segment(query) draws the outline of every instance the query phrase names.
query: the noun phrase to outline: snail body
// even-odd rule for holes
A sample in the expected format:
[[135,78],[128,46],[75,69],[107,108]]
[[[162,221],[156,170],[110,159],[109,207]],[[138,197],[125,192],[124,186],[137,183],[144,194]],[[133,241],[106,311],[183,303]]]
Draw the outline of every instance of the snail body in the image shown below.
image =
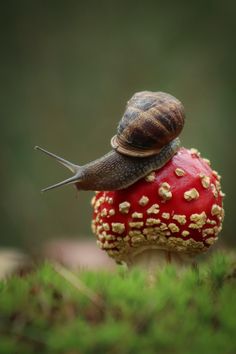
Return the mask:
[[161,92],[156,92],[144,91],[135,94],[128,102],[125,112],[118,126],[117,134],[111,140],[111,146],[114,149],[102,157],[83,166],[79,166],[72,163],[39,147],[34,147],[54,158],[59,162],[72,171],[75,175],[66,180],[44,189],[44,191],[68,184],[75,184],[78,190],[117,190],[125,188],[129,186],[152,171],[161,168],[175,154],[179,147],[180,143],[178,136],[183,128],[184,122],[184,113],[182,103],[171,95]]
[[81,175],[80,179],[76,184],[77,189],[88,190],[95,190],[99,191],[106,190],[117,190],[125,188],[131,185],[141,178],[147,175],[151,171],[161,168],[175,153],[179,149],[180,142],[178,138],[176,139],[164,147],[159,154],[147,157],[140,164],[140,158],[136,157],[131,157],[118,153],[115,151],[111,151],[101,158],[81,167]]

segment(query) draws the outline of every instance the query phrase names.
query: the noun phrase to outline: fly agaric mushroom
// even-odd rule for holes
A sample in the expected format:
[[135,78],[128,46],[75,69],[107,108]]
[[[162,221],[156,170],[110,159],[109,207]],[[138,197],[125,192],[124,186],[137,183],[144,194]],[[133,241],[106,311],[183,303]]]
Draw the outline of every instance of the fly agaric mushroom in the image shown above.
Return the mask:
[[224,214],[222,203],[224,195],[221,190],[220,177],[217,172],[211,169],[209,160],[200,157],[200,153],[195,149],[180,148],[170,161],[159,170],[152,172],[147,176],[125,189],[114,191],[107,191],[97,192],[92,201],[94,211],[92,225],[92,229],[96,236],[99,247],[104,250],[119,263],[124,261],[127,265],[138,264],[144,264],[151,266],[157,263],[173,262],[182,264],[193,260],[195,255],[208,250],[216,241],[221,230]]

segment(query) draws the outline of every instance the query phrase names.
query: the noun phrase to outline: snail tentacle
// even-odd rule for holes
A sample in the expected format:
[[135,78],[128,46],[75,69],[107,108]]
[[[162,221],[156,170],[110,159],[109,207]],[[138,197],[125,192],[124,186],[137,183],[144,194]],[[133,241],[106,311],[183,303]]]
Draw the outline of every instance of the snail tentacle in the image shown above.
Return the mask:
[[51,186],[45,188],[40,191],[43,192],[54,189],[61,186],[68,184],[71,184],[79,181],[80,179],[81,170],[80,166],[76,165],[53,153],[52,153],[45,149],[38,146],[35,146],[34,149],[42,152],[50,157],[54,158],[55,160],[67,168],[72,172],[76,174],[75,175],[63,181],[57,183]]
[[52,153],[45,149],[38,146],[35,146],[34,149],[37,150],[38,150],[55,159],[60,163],[70,170],[71,172],[76,173],[78,170],[79,166],[72,163],[68,161],[63,158],[58,156],[53,153]]

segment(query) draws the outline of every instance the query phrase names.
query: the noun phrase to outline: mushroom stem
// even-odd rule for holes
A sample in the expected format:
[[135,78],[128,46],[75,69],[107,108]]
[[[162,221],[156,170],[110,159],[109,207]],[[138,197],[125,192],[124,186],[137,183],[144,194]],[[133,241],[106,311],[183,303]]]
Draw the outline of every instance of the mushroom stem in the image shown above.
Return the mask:
[[165,250],[155,249],[149,249],[142,252],[132,256],[128,263],[128,267],[132,268],[139,267],[145,269],[149,272],[152,273],[159,269],[163,269],[167,264],[172,264],[178,269],[184,269],[184,268],[194,264],[194,257],[191,255],[185,254],[178,252],[173,252]]

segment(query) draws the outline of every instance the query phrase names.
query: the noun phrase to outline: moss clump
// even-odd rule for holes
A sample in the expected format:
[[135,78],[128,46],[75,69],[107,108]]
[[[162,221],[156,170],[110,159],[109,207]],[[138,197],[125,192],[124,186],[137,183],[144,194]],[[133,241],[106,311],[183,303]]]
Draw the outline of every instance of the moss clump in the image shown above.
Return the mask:
[[[216,253],[206,264],[201,264],[198,270],[190,269],[178,275],[173,267],[168,266],[150,280],[145,272],[135,269],[129,272],[122,268],[118,269],[116,273],[94,272],[85,271],[72,275],[72,282],[66,279],[50,264],[45,264],[34,272],[24,277],[15,276],[5,281],[0,282],[0,353],[65,353],[70,354],[79,353],[110,353],[114,354],[133,353],[163,353],[184,354],[197,353],[232,354],[236,352],[235,330],[236,326],[236,304],[235,300],[236,286],[236,268],[233,257]],[[73,276],[79,280],[80,291],[76,280],[73,285]]]

